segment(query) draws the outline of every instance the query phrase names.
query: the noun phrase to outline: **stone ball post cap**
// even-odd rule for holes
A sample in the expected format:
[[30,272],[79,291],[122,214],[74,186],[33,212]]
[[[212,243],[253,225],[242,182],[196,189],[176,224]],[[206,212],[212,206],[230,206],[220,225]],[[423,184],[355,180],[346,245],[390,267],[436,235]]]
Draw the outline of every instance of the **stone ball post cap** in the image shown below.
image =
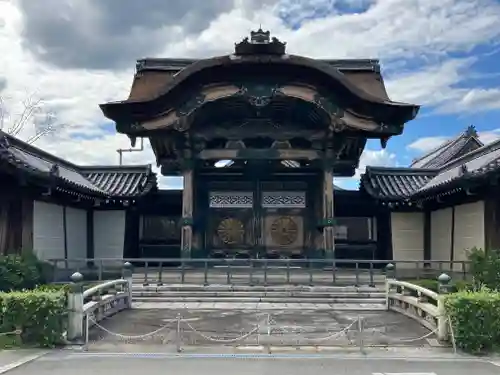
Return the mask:
[[438,280],[439,282],[444,284],[448,283],[451,279],[451,278],[448,274],[444,273],[443,272],[440,276],[439,274]]
[[386,265],[386,269],[389,270],[393,270],[395,268],[394,264],[390,263],[389,263]]
[[131,268],[132,266],[132,264],[131,263],[127,261],[128,262],[125,262],[123,266],[126,268]]
[[70,278],[72,282],[77,283],[82,281],[83,279],[83,275],[79,272],[74,272],[71,276]]

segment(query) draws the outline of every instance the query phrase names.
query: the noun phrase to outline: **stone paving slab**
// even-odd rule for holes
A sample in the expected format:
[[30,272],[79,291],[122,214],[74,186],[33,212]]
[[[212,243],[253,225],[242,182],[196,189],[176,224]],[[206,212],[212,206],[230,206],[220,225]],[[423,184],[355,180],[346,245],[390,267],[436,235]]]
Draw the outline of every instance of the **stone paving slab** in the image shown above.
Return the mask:
[[[387,346],[430,347],[429,341],[424,337],[430,332],[414,321],[400,314],[384,311],[334,311],[328,305],[294,306],[266,306],[266,308],[244,309],[238,304],[215,304],[211,305],[199,304],[195,307],[187,305],[167,308],[150,308],[146,306],[124,311],[102,322],[102,327],[95,327],[90,330],[88,350],[117,350],[122,345],[139,344],[143,346],[154,345],[164,346],[162,350],[175,352],[178,346],[187,347],[207,346],[219,347],[226,346],[239,347],[257,345],[278,346],[330,346],[334,347]],[[179,324],[181,328],[179,337],[177,333],[178,316],[182,317]],[[357,322],[363,320],[363,329],[361,334]],[[253,330],[256,332],[248,337],[237,339]]]

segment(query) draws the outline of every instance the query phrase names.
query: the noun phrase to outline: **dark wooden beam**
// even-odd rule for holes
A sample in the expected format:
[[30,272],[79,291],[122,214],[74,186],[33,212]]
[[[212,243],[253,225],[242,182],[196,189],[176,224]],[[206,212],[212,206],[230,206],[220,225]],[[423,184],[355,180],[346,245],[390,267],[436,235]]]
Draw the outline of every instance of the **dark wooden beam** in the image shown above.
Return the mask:
[[88,208],[86,212],[87,232],[87,249],[86,256],[91,259],[94,258],[95,253],[94,246],[94,211],[92,208]]
[[432,258],[431,247],[431,211],[425,209],[424,216],[424,260],[431,260]]
[[450,261],[453,261],[454,259],[454,248],[455,240],[454,242],[455,230],[455,206],[452,206],[451,221],[451,231],[450,235],[451,239],[450,244]]
[[63,209],[63,222],[64,242],[64,258],[67,259],[68,259],[68,250],[67,231],[67,208],[64,204]]
[[315,150],[293,149],[213,149],[205,149],[198,153],[196,157],[203,160],[232,160],[243,159],[247,160],[251,159],[270,160],[315,160],[323,158],[323,152]]

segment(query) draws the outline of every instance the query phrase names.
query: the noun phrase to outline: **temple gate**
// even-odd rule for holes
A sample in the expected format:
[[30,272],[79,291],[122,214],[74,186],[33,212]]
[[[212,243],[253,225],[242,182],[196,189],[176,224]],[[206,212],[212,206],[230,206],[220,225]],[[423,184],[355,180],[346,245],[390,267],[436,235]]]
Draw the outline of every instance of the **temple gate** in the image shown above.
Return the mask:
[[393,102],[387,97],[377,60],[317,60],[287,54],[283,43],[260,29],[235,45],[234,54],[201,60],[149,59],[139,61],[129,100],[100,105],[104,114],[116,122],[117,130],[128,135],[134,145],[137,137],[148,137],[163,175],[183,176],[181,247],[182,257],[311,258],[335,258],[335,209],[333,180],[335,176],[352,176],[358,166],[360,156],[368,138],[380,138],[383,148],[391,136],[401,133],[405,123],[417,116],[418,106]]

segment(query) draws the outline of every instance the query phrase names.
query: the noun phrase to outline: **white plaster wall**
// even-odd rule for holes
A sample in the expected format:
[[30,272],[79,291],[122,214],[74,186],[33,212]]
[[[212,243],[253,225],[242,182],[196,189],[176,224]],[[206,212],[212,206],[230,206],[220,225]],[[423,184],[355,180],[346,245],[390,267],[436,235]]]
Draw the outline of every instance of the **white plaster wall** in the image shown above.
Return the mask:
[[458,261],[467,260],[467,251],[474,247],[484,249],[485,243],[484,210],[484,201],[480,201],[461,205],[455,207],[455,219],[454,242],[454,256],[453,260]]
[[451,259],[452,229],[452,208],[446,208],[431,212],[431,260],[437,260],[448,261]]
[[[64,242],[63,206],[48,203],[39,201],[34,201],[33,216],[33,250],[36,256],[41,260],[54,259],[62,259],[65,257]],[[60,267],[63,267],[62,262]]]
[[125,231],[125,210],[114,210],[112,211],[94,211],[94,258],[123,258]]
[[68,207],[66,209],[66,226],[68,259],[81,259],[87,257],[87,218],[85,210]]
[[[393,252],[393,260],[398,261],[424,260],[424,214],[419,212],[412,213],[392,212],[391,215],[392,242]],[[415,268],[415,264],[397,264],[398,269],[403,268]]]

